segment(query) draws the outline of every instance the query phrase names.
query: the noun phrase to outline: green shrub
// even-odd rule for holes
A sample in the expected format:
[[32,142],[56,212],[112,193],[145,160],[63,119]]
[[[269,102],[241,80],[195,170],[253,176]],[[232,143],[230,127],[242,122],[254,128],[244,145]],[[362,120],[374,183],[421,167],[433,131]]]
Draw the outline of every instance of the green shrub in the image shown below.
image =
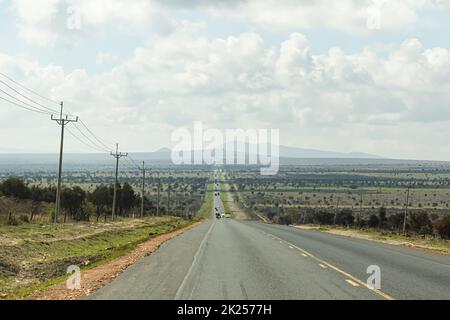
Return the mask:
[[23,215],[20,215],[19,220],[22,222],[27,223],[31,222],[29,220],[29,216],[27,215],[21,214]]
[[450,239],[450,216],[447,216],[443,218],[435,224],[435,228],[438,233],[442,238],[446,239]]
[[410,216],[409,223],[411,230],[417,233],[422,234],[431,234],[433,230],[432,222],[431,221],[428,214],[425,212],[420,212],[416,213],[412,213]]
[[376,215],[372,214],[369,218],[368,222],[368,226],[371,228],[378,228],[379,226],[379,219]]
[[10,214],[8,217],[6,224],[11,226],[15,226],[19,225],[19,221],[15,218],[15,216]]
[[31,196],[31,192],[29,188],[23,179],[16,177],[12,177],[7,179],[2,183],[0,185],[0,189],[2,193],[6,196],[13,197],[21,199],[29,199]]

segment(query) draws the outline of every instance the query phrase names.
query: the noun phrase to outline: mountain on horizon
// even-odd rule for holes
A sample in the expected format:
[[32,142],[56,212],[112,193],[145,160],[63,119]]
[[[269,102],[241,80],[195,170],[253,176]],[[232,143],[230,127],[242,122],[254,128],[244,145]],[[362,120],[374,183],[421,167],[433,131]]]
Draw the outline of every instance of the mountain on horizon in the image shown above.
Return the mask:
[[[387,159],[381,156],[362,152],[347,152],[349,153],[328,151],[313,149],[301,148],[297,147],[279,146],[280,158],[321,158],[334,159],[332,158],[341,159]],[[160,154],[158,155],[166,154],[170,157],[171,149],[167,148],[162,148],[152,153],[155,154]],[[247,143],[246,148],[246,153],[248,153],[249,148]],[[227,142],[227,147],[229,144]],[[237,152],[235,150],[235,155]]]
[[349,158],[358,159],[385,159],[384,157],[377,155],[360,152],[347,152],[349,153],[328,151],[314,149],[300,148],[296,147],[280,146],[280,157],[285,158],[340,158],[351,159]]
[[[331,159],[329,158],[344,159],[386,159],[385,157],[361,152],[348,152],[350,153],[327,151],[314,149],[300,148],[297,147],[279,146],[280,158],[324,158]],[[136,155],[139,159],[144,158],[162,160],[170,160],[172,149],[164,147],[155,151],[149,152],[129,152],[133,155]],[[17,154],[28,154],[44,156],[44,155],[52,157],[53,154],[49,153],[44,153],[28,152],[21,150],[16,150],[0,149],[0,154],[10,155]],[[65,153],[71,158],[70,154],[83,154],[81,153]],[[95,158],[96,153],[88,153]],[[248,144],[247,149],[248,151]]]

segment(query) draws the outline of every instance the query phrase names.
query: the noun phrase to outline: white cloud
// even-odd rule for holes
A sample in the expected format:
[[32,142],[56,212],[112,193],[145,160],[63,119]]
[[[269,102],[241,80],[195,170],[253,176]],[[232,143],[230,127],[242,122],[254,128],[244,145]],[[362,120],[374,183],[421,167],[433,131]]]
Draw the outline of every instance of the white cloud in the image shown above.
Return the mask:
[[203,7],[205,11],[217,17],[227,16],[232,19],[236,19],[265,29],[288,30],[318,28],[327,28],[354,33],[368,33],[372,31],[367,28],[367,21],[370,14],[379,12],[381,29],[386,31],[411,29],[421,22],[420,13],[425,10],[447,10],[450,6],[450,0],[342,0],[338,1],[332,0],[264,0],[220,1],[212,3],[205,1],[197,1],[159,0],[160,3],[177,7],[197,9]]
[[[52,66],[44,67],[34,63],[4,55],[0,55],[0,69],[42,93],[57,98],[63,98],[70,109],[85,119],[94,119],[95,131],[111,140],[125,141],[130,149],[146,148],[151,149],[169,144],[170,130],[183,126],[191,126],[194,120],[202,120],[209,126],[222,128],[249,127],[264,127],[281,128],[282,144],[348,151],[364,151],[398,157],[447,159],[450,152],[442,148],[450,134],[450,51],[442,48],[425,48],[418,39],[408,39],[385,54],[368,47],[356,54],[348,54],[339,48],[332,48],[325,54],[313,55],[307,38],[299,33],[294,33],[278,46],[268,45],[258,33],[245,33],[224,38],[209,39],[201,33],[202,27],[189,25],[173,34],[159,37],[144,47],[136,49],[132,58],[119,63],[111,71],[93,75],[82,69],[65,74],[60,67]],[[9,112],[6,105],[0,109],[1,124],[8,126]],[[137,132],[145,136],[145,140],[136,140]],[[22,134],[31,134],[31,129]]]
[[[169,13],[161,8],[159,4],[151,0],[130,0],[126,1],[118,0],[44,0],[40,1],[30,0],[12,0],[12,7],[15,14],[20,38],[29,43],[41,46],[53,46],[60,43],[68,46],[81,36],[85,37],[95,33],[106,31],[111,32],[124,32],[145,37],[150,33],[167,34],[173,31],[178,22],[170,17]],[[68,23],[73,21],[75,16],[78,25],[75,29]]]
[[[374,32],[367,27],[369,8],[381,0],[319,0],[315,1],[305,0],[255,0],[211,1],[199,0],[195,1],[163,0],[43,0],[12,0],[12,7],[15,14],[20,38],[30,43],[42,46],[50,46],[58,44],[70,45],[80,37],[104,31],[113,32],[126,32],[146,38],[151,33],[167,35],[184,26],[177,16],[179,9],[198,14],[202,12],[217,19],[239,21],[253,29],[293,31],[315,28],[326,28],[360,34],[370,34]],[[420,14],[426,10],[449,10],[450,0],[385,0],[384,4],[375,8],[380,8],[380,28],[385,31],[412,30],[423,21]],[[67,22],[74,15],[73,8],[80,19],[80,28],[71,29],[67,27]]]
[[98,52],[96,56],[96,63],[100,65],[114,64],[120,61],[120,57],[114,54],[108,52],[104,52],[100,51],[102,52]]

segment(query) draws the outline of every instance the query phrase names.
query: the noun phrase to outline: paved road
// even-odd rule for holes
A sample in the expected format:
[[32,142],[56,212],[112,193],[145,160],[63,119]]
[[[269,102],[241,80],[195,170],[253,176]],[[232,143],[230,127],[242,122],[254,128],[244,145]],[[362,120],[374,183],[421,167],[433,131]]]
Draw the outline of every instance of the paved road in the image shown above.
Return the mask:
[[[167,242],[156,252],[130,267],[115,280],[92,295],[91,299],[273,299],[450,299],[450,257],[406,248],[289,227],[252,222],[243,222],[230,219],[213,219]],[[371,265],[379,265],[381,272],[381,290],[372,290],[366,287],[367,269]],[[224,212],[219,195],[213,201],[219,211]]]

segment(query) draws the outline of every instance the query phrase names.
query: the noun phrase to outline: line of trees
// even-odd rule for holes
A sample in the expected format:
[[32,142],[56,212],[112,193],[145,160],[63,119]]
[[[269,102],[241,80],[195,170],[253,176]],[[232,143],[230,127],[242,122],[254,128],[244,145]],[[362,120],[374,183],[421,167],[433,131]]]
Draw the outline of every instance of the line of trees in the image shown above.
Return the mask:
[[[350,209],[343,209],[338,211],[332,212],[324,210],[289,208],[285,210],[282,208],[272,208],[265,212],[268,218],[276,223],[283,224],[306,224],[335,225],[348,227],[377,229],[401,233],[403,229],[404,219],[404,213],[398,213],[387,215],[386,207],[382,207],[378,210],[378,214],[372,214],[367,218],[363,218],[356,214]],[[434,235],[436,234],[445,239],[450,239],[450,216],[448,215],[434,222],[432,220],[427,212],[423,211],[420,212],[408,213],[406,231],[421,235]]]
[[[91,214],[96,214],[97,222],[102,215],[106,218],[112,212],[113,190],[113,186],[107,186],[101,185],[91,192],[87,192],[78,186],[62,188],[61,195],[61,206],[64,212],[64,221],[71,219],[77,221],[86,221],[90,219]],[[33,216],[36,204],[43,202],[53,203],[56,198],[56,188],[51,186],[50,187],[30,186],[24,182],[22,178],[12,177],[0,183],[0,195],[25,200],[32,200],[33,204],[30,220],[33,220]],[[135,192],[130,184],[126,183],[122,185],[118,184],[117,197],[117,214],[120,216],[128,216],[133,209],[140,208],[141,200],[141,196]],[[146,198],[144,200],[144,207],[145,211],[156,211],[150,200]]]

